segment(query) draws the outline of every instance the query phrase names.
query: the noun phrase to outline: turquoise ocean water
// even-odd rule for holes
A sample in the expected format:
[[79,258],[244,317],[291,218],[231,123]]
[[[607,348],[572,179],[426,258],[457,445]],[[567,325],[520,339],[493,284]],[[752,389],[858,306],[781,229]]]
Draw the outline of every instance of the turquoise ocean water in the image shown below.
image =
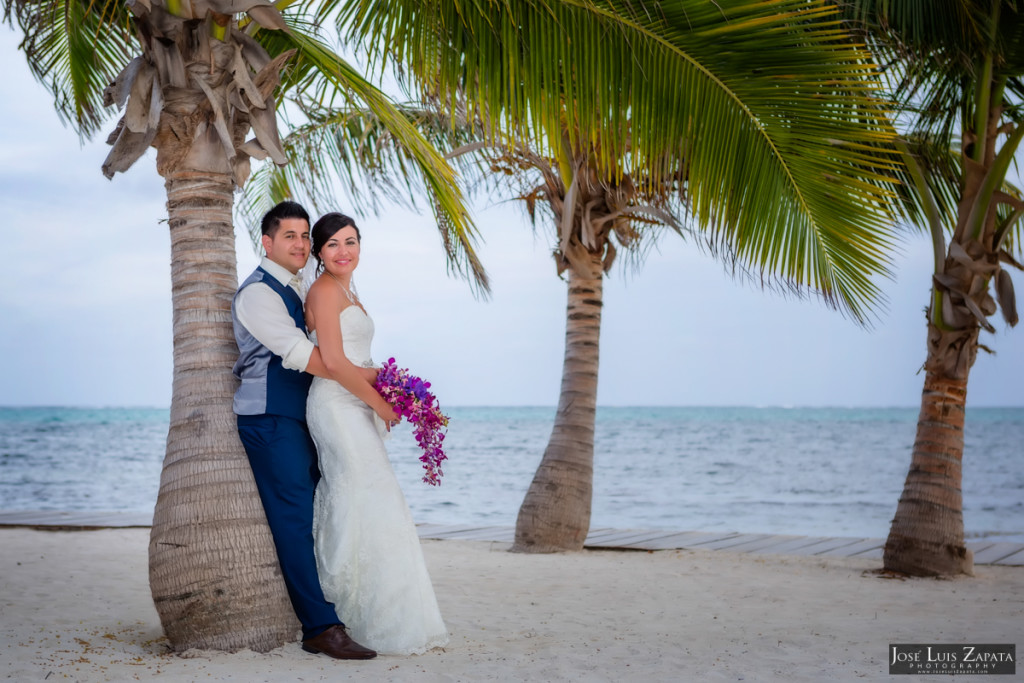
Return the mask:
[[[907,472],[917,416],[917,409],[799,408],[636,408],[599,408],[597,422],[592,527],[721,531],[885,538]],[[167,430],[167,409],[0,408],[0,510],[100,510],[151,511],[155,502]],[[451,422],[446,442],[449,459],[440,488],[421,483],[415,443],[407,426],[399,427],[387,446],[416,522],[511,525],[549,437],[554,408],[448,408]],[[964,511],[967,535],[1024,543],[1024,408],[981,408],[968,410],[964,467]]]

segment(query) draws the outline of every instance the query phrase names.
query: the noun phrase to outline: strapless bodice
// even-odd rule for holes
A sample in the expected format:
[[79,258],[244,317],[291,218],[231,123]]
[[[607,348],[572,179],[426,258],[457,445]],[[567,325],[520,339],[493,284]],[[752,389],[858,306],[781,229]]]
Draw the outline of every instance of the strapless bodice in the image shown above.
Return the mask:
[[[373,367],[371,348],[374,331],[374,324],[371,318],[357,305],[350,305],[341,311],[339,319],[345,356],[355,365],[365,367]],[[318,344],[315,330],[309,334],[314,344]]]

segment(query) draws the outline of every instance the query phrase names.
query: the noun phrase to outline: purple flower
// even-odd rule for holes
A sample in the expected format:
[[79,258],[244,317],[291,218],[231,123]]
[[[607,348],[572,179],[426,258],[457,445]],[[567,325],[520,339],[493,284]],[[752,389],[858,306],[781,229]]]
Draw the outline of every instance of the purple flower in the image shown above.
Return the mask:
[[434,395],[428,391],[430,383],[408,373],[407,369],[397,367],[394,358],[390,358],[378,374],[375,387],[396,412],[414,425],[414,436],[424,454],[419,457],[426,472],[422,481],[431,485],[439,485],[442,473],[441,464],[447,458],[441,447],[449,419],[441,412]]

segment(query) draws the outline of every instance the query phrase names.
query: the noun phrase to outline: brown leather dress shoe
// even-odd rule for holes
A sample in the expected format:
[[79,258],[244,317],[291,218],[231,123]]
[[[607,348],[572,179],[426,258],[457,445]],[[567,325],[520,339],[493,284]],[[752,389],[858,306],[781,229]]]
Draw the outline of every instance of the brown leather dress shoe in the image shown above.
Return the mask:
[[348,635],[344,627],[340,625],[333,625],[318,635],[302,642],[302,649],[308,652],[316,654],[322,653],[337,659],[350,660],[360,660],[371,659],[377,656],[376,652],[357,643]]

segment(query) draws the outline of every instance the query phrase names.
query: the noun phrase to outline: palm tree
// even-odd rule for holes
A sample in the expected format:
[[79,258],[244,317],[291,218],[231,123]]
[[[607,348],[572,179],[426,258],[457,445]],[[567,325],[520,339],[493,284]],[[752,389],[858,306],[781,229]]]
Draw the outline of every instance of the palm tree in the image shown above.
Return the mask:
[[[838,27],[835,7],[801,0],[750,2],[572,0],[524,3],[438,3],[365,1],[345,3],[340,20],[378,58],[395,57],[443,111],[464,111],[426,134],[456,152],[479,152],[485,175],[534,171],[539,183],[519,194],[531,208],[545,203],[553,219],[555,259],[568,284],[566,348],[561,395],[552,437],[518,516],[515,549],[535,552],[580,549],[589,529],[602,282],[619,249],[637,250],[640,236],[660,225],[683,225],[737,266],[759,272],[763,282],[815,293],[862,322],[878,292],[870,277],[886,271],[892,166],[887,150],[892,130],[874,95],[877,77],[865,54]],[[373,130],[350,111],[325,111],[315,117],[328,142],[308,131],[289,137],[289,145],[307,145],[297,158],[318,158],[338,129]],[[382,139],[367,133],[361,146],[331,149],[342,166],[375,156]]]
[[230,370],[237,355],[230,322],[230,303],[237,285],[232,217],[233,191],[247,182],[251,156],[286,163],[277,130],[279,92],[317,101],[337,97],[365,102],[401,142],[413,167],[431,193],[451,255],[462,271],[487,286],[471,245],[473,230],[465,215],[451,167],[406,123],[387,98],[322,43],[305,11],[282,12],[265,0],[208,0],[203,4],[182,0],[3,0],[5,20],[24,31],[23,49],[33,74],[53,93],[63,119],[87,138],[99,130],[115,105],[124,112],[108,140],[112,148],[102,170],[109,177],[130,167],[149,147],[155,147],[157,171],[165,180],[171,241],[174,354],[173,393],[166,455],[150,541],[150,585],[164,630],[174,648],[271,649],[294,637],[298,625],[286,594],[249,466],[237,436],[230,400],[237,385]]
[[912,209],[931,233],[934,252],[932,294],[927,313],[927,352],[921,408],[910,467],[885,546],[884,568],[913,575],[972,574],[973,558],[965,546],[961,495],[964,421],[969,374],[981,345],[980,330],[996,331],[990,319],[999,309],[1009,327],[1018,321],[1013,284],[1006,265],[1021,269],[1021,217],[1024,205],[1020,194],[1005,181],[1023,135],[1024,81],[1024,6],[1014,0],[849,0],[844,3],[845,16],[864,30],[868,43],[880,59],[891,64],[894,97],[906,132],[903,144]]
[[555,161],[520,146],[487,159],[490,168],[511,177],[533,176],[537,179],[518,193],[535,225],[539,210],[550,216],[557,272],[567,283],[566,333],[561,387],[552,434],[518,514],[513,552],[547,552],[582,548],[590,527],[601,314],[603,303],[603,279],[621,250],[640,261],[643,246],[655,237],[648,234],[668,225],[682,235],[681,219],[684,212],[679,185],[673,180],[661,183],[626,174],[617,179],[604,177],[593,163],[595,149],[572,153],[572,180],[567,188]]

